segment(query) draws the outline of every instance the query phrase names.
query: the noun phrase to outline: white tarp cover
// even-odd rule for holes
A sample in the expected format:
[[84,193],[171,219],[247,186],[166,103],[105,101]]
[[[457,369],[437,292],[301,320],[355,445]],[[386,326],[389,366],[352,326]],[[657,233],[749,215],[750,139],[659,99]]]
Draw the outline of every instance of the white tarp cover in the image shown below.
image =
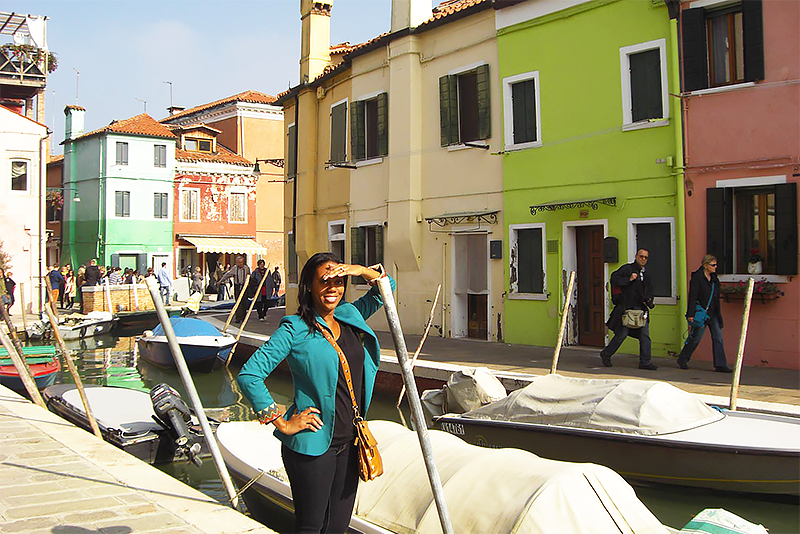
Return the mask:
[[[606,534],[610,533],[667,534],[667,530],[638,499],[630,486],[612,470],[595,464],[581,464],[542,459],[531,453],[516,449],[489,449],[471,445],[450,434],[437,431],[428,431],[455,533],[503,533],[533,534],[556,533]],[[442,532],[416,433],[398,424],[386,421],[370,421],[370,427],[376,436],[386,470],[383,476],[359,486],[355,513],[373,523],[400,534],[437,534]]]
[[491,403],[506,397],[507,392],[501,382],[485,367],[463,369],[452,374],[449,378],[445,389],[447,402],[447,412],[463,413]]
[[639,380],[582,379],[551,374],[537,377],[526,387],[513,392],[501,400],[466,413],[462,417],[474,419],[488,419],[515,422],[522,422],[600,430],[645,435],[662,435],[691,429],[722,419],[724,415],[708,406],[693,395],[664,382]]

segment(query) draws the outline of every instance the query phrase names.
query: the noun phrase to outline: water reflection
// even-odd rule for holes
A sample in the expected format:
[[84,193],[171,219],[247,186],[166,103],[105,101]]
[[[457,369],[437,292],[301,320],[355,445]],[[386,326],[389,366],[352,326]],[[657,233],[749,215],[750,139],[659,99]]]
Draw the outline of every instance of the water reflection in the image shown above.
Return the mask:
[[[637,495],[664,524],[679,528],[704,508],[724,508],[752,522],[764,524],[772,534],[795,534],[800,532],[800,508],[797,501],[779,502],[769,498],[717,493],[696,489],[654,486],[636,488]],[[82,379],[88,384],[119,386],[147,390],[162,382],[170,384],[188,401],[185,389],[177,371],[160,368],[138,358],[135,349],[135,338],[106,335],[90,339],[71,342],[68,348],[72,351]],[[223,368],[210,373],[196,373],[192,375],[202,403],[213,418],[235,420],[250,420],[254,417],[235,380],[239,368]],[[227,497],[210,458],[200,469],[189,463],[176,463],[157,466],[163,471],[221,502],[227,502]],[[401,422],[401,416],[395,407],[396,395],[383,395],[376,393],[369,415],[370,419],[383,419]],[[277,403],[291,404],[292,386],[289,375],[276,372],[265,381]],[[61,383],[73,382],[65,364],[57,381]],[[410,421],[409,410],[405,401],[402,414]]]

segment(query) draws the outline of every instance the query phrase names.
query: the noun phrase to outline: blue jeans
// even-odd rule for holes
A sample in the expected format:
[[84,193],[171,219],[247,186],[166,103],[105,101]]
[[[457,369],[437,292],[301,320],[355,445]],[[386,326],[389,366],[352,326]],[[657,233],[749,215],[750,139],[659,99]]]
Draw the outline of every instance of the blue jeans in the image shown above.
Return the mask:
[[614,336],[610,342],[601,352],[601,356],[610,358],[614,354],[629,335],[639,340],[639,357],[640,365],[647,365],[651,363],[651,340],[649,334],[649,321],[644,327],[633,329],[624,326],[620,326],[618,330],[614,332]]
[[689,336],[678,358],[678,362],[687,363],[700,342],[707,327],[711,331],[712,341],[713,363],[715,367],[722,367],[727,366],[726,358],[724,350],[722,329],[717,316],[709,313],[709,317],[705,326],[701,328],[692,328]]
[[165,306],[169,306],[169,301],[170,287],[168,286],[162,286],[161,285],[160,290],[161,297],[164,302]]

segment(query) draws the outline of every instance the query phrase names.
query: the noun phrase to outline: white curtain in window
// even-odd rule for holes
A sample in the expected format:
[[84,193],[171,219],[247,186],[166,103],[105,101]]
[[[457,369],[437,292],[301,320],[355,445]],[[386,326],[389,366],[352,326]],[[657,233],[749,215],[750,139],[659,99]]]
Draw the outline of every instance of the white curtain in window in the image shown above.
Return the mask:
[[245,222],[245,193],[231,193],[230,198],[230,221]]

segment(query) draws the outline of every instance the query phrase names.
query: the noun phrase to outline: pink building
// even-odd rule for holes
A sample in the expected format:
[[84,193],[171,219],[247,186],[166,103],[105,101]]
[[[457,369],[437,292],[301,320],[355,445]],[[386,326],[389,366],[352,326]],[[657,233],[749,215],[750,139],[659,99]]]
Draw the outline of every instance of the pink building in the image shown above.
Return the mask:
[[[718,257],[718,272],[728,299],[722,301],[726,353],[730,364],[734,363],[740,334],[743,305],[739,285],[752,275],[758,283],[751,310],[744,364],[787,369],[800,369],[800,281],[798,277],[798,182],[800,178],[800,35],[796,29],[800,16],[800,2],[748,0],[733,2],[722,0],[694,0],[681,3],[682,68],[686,179],[685,184],[687,256],[690,272],[698,268],[706,252]],[[711,344],[708,332],[693,359],[711,361]]]

